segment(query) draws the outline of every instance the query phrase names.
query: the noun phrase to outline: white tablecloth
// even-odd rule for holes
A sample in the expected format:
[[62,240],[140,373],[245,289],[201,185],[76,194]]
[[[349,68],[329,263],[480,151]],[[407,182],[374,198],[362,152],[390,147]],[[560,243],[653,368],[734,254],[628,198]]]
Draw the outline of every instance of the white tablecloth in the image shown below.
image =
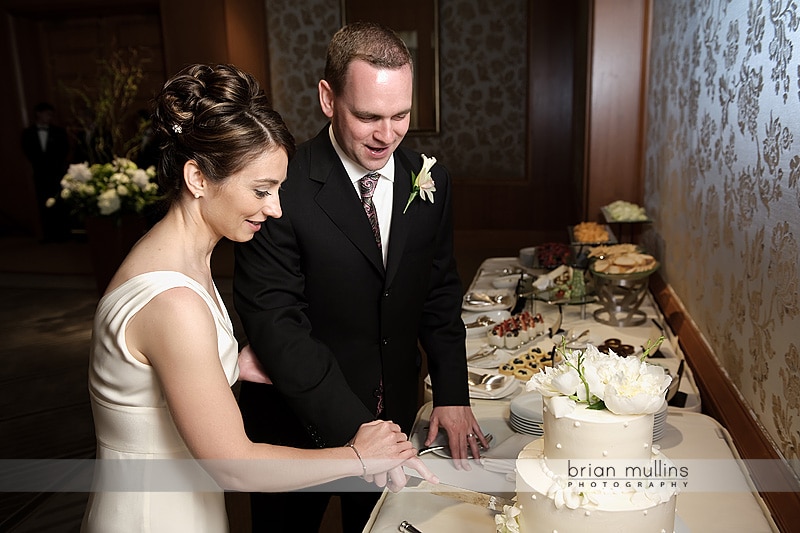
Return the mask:
[[[726,492],[708,492],[688,491],[678,495],[677,512],[681,524],[694,533],[750,533],[778,531],[760,497],[754,492],[748,475],[736,465],[737,454],[727,431],[711,418],[705,415],[670,408],[664,435],[658,442],[666,456],[674,460],[722,460],[713,463],[726,480]],[[417,488],[407,488],[398,493],[385,492],[373,512],[370,521],[364,529],[365,533],[394,533],[402,521],[407,520],[424,533],[459,532],[489,533],[494,531],[494,513],[485,508],[429,493],[430,486],[424,483]],[[425,455],[425,463],[447,484],[508,496],[513,495],[514,485],[501,474],[487,471],[475,462],[470,472],[455,470],[451,461],[442,457]],[[473,400],[473,409],[482,426],[494,434],[497,444],[514,434],[508,423],[508,402],[493,400]],[[428,402],[420,411],[410,438],[417,446],[423,438],[432,407]]]

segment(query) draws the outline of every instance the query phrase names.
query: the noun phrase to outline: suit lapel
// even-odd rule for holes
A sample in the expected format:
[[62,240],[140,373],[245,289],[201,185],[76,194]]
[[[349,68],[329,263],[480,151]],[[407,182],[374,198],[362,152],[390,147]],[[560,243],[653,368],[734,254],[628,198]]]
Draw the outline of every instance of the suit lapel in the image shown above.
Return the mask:
[[330,141],[327,126],[314,140],[309,153],[310,179],[321,183],[321,187],[315,199],[320,207],[378,271],[383,275],[385,271],[381,253],[377,246],[368,220],[364,213],[361,202]]

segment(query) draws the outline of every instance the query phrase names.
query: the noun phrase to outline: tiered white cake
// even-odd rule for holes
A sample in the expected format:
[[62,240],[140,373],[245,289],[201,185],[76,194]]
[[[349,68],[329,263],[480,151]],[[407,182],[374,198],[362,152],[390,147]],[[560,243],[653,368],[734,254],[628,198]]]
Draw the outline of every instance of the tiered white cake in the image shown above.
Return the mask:
[[612,354],[603,354],[590,344],[585,350],[564,354],[564,363],[534,376],[526,388],[542,393],[544,399],[543,416],[544,436],[525,447],[516,461],[517,505],[498,521],[498,532],[507,530],[501,522],[514,514],[521,533],[647,532],[670,533],[674,532],[678,469],[653,446],[654,414],[664,407],[664,395],[670,380],[661,367],[647,364],[643,358],[622,358]]
[[674,527],[676,490],[671,483],[658,478],[674,469],[674,465],[652,447],[653,415],[616,415],[606,410],[590,410],[580,403],[573,412],[558,419],[554,417],[546,399],[544,405],[544,437],[529,444],[520,454],[517,461],[517,504],[521,512],[519,520],[521,533],[534,533],[634,532],[672,533]]

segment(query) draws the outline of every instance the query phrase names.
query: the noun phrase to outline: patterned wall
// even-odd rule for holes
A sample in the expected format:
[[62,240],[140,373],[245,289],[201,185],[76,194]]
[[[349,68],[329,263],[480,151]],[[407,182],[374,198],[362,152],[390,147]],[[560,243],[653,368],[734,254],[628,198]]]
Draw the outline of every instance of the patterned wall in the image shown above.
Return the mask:
[[656,0],[654,6],[647,121],[646,208],[655,221],[646,241],[663,262],[662,274],[678,294],[740,392],[799,475],[798,448],[800,437],[800,302],[798,298],[800,254],[800,36],[800,14],[797,0]]
[[[440,23],[440,135],[407,136],[405,144],[429,155],[433,155],[455,175],[461,178],[521,178],[525,175],[526,27],[527,2],[523,0],[438,0]],[[327,121],[319,109],[317,85],[323,73],[327,43],[341,23],[340,3],[327,0],[266,0],[273,101],[299,142],[314,136]]]

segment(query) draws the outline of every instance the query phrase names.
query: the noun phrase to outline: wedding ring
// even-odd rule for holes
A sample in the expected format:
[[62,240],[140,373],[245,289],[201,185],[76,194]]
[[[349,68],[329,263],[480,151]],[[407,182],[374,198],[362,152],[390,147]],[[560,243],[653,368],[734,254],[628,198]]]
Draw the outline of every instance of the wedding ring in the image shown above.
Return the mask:
[[473,438],[477,436],[476,435],[472,433],[468,433],[466,437],[469,439],[469,438]]

